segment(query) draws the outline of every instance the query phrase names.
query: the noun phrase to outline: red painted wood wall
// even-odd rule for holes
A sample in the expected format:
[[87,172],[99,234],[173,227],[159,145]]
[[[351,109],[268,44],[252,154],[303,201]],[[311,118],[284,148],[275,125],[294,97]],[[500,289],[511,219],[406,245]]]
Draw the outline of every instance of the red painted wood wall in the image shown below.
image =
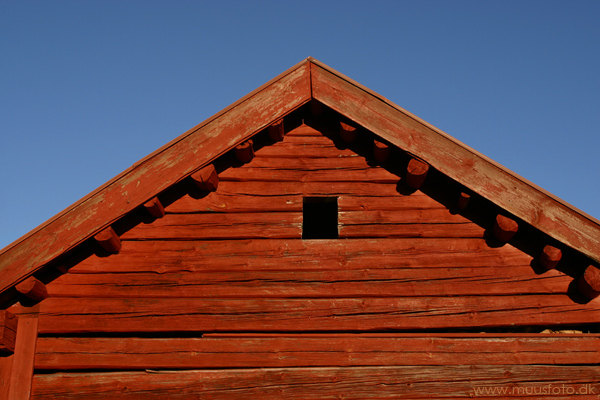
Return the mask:
[[[457,212],[448,194],[428,182],[422,191],[407,190],[402,168],[373,161],[369,138],[361,137],[353,144],[344,144],[332,123],[310,128],[304,124],[288,132],[282,142],[255,141],[255,157],[248,163],[228,166],[233,154],[217,165],[220,180],[216,193],[173,193],[165,203],[166,216],[133,227],[121,235],[122,248],[117,255],[93,255],[73,263],[68,272],[47,285],[49,297],[39,304],[38,336],[35,351],[31,399],[331,399],[470,398],[491,386],[510,391],[494,398],[515,397],[523,388],[598,385],[598,334],[539,334],[544,330],[598,322],[600,315],[596,303],[577,304],[566,292],[572,278],[557,271],[537,272],[526,249],[494,243],[474,214]],[[302,240],[303,198],[309,196],[338,197],[339,239]],[[556,393],[536,397],[557,399]]]

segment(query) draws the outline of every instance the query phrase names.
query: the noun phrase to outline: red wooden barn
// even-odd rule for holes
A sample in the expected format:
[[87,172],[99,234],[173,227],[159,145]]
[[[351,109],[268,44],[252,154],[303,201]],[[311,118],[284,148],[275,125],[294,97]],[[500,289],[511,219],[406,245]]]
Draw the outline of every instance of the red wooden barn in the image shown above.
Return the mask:
[[555,197],[366,88],[310,57],[152,154],[4,250],[0,255],[0,399],[362,399],[506,397],[559,398],[595,398],[599,393],[600,303],[594,299],[600,292],[600,222]]

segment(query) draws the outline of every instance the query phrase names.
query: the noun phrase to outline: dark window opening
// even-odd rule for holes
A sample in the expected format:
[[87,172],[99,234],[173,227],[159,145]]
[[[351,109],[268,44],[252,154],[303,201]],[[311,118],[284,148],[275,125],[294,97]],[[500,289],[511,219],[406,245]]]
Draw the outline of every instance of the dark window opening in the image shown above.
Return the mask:
[[302,239],[338,239],[338,210],[337,197],[305,197],[303,200],[303,224]]

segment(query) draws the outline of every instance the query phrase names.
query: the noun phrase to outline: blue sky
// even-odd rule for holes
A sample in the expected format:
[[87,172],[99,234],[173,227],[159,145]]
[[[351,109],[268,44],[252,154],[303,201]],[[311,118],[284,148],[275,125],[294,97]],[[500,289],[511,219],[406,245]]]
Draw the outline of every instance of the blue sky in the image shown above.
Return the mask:
[[19,238],[159,147],[310,55],[389,99],[470,146],[596,218],[600,218],[600,162],[600,1],[507,0],[451,1],[160,1],[142,0],[31,1],[0,1],[0,248]]

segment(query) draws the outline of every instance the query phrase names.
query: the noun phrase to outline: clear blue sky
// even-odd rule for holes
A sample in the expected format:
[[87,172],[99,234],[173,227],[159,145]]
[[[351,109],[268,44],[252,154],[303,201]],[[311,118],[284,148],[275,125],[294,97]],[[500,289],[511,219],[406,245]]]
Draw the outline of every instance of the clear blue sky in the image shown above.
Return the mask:
[[6,1],[0,1],[0,248],[19,238],[143,157],[310,55],[384,96],[498,162],[596,218],[600,218],[600,0],[458,1],[158,1],[142,0]]

